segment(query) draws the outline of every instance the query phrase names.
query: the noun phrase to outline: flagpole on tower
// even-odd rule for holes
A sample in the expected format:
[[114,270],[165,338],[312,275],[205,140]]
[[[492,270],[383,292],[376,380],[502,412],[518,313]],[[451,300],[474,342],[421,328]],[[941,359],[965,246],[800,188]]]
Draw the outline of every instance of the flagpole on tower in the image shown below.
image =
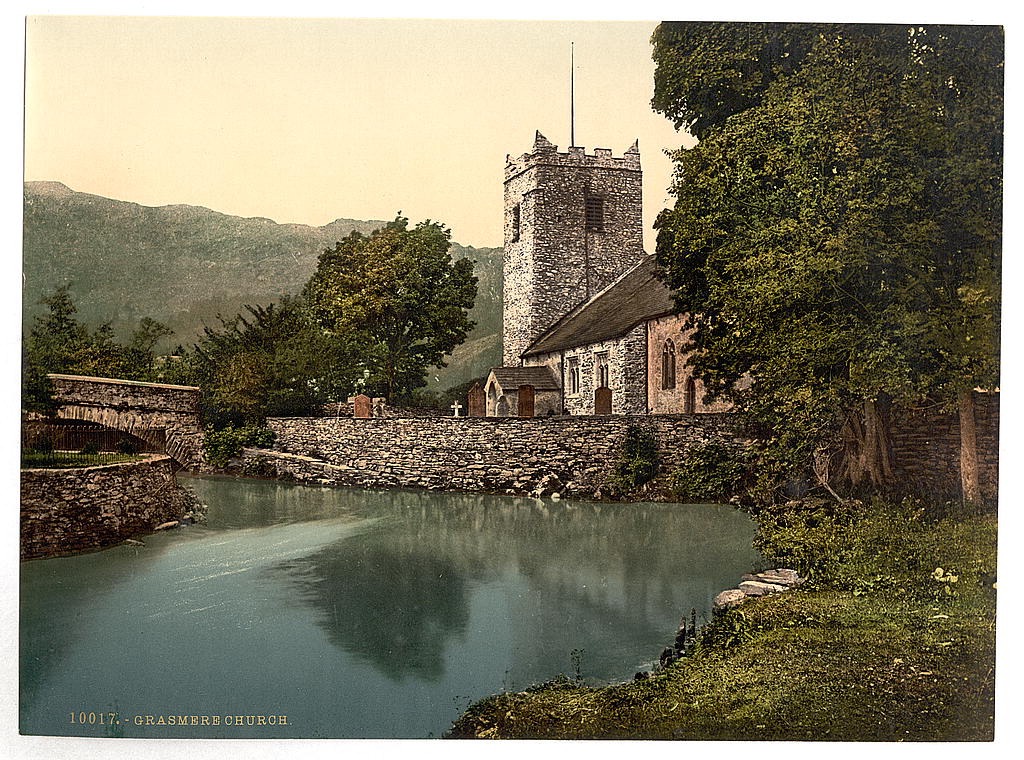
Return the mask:
[[570,147],[575,146],[574,127],[574,42],[571,42],[570,65]]

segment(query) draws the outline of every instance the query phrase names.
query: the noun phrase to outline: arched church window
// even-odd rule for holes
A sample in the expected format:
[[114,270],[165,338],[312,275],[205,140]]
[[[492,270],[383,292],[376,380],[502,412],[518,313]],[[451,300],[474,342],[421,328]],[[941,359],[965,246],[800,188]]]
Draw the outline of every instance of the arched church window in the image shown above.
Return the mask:
[[663,345],[662,360],[662,389],[674,389],[676,386],[676,354],[674,342],[670,339],[666,339]]
[[579,359],[574,359],[569,361],[568,372],[568,389],[570,394],[578,394],[580,391],[580,374]]
[[692,377],[688,377],[684,387],[684,402],[683,409],[684,413],[694,413],[696,408],[696,388],[694,379]]
[[609,355],[606,351],[595,355],[596,387],[610,387],[610,378]]

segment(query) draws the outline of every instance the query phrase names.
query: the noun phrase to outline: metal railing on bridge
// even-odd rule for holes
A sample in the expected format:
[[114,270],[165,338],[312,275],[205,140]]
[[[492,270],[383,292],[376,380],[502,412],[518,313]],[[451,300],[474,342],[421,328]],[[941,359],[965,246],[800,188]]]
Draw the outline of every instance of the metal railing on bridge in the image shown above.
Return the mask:
[[155,453],[166,453],[166,431],[162,428],[136,428],[131,433],[98,425],[78,424],[65,424],[46,422],[26,422],[22,428],[22,450],[38,452],[76,452],[84,454],[98,454],[102,452],[126,454]]

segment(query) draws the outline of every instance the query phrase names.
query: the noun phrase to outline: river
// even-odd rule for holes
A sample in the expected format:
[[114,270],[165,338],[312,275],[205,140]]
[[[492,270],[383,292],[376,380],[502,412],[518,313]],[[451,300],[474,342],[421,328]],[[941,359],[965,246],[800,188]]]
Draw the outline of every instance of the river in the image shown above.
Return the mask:
[[[172,737],[438,737],[470,702],[503,690],[519,690],[562,673],[596,684],[629,679],[637,670],[650,668],[692,606],[708,615],[712,598],[755,564],[752,522],[726,505],[608,504],[433,492],[333,489],[254,480],[181,477],[209,507],[208,523],[146,536],[144,546],[122,545],[94,554],[23,562],[21,582],[21,732],[33,735]],[[157,725],[168,716],[210,716],[211,725]],[[274,725],[245,725],[249,716],[275,716]]]

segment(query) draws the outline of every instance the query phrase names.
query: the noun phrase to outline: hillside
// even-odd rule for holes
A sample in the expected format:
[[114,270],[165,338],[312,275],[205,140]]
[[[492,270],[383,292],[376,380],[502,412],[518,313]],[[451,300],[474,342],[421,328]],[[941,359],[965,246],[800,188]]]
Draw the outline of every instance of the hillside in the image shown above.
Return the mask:
[[[77,192],[58,182],[27,182],[24,187],[23,314],[26,325],[45,308],[38,302],[61,284],[71,283],[71,292],[82,320],[94,325],[110,319],[117,333],[124,335],[145,315],[166,323],[176,333],[162,349],[192,342],[206,324],[215,324],[217,314],[234,315],[244,304],[268,303],[284,295],[298,293],[313,271],[320,253],[354,230],[368,234],[385,222],[341,218],[319,227],[227,215],[203,207],[186,205],[153,207]],[[501,281],[501,249],[464,247],[453,243],[451,257],[476,260],[480,292],[472,316],[479,324],[448,368],[438,371],[434,387],[455,384],[500,361]]]

